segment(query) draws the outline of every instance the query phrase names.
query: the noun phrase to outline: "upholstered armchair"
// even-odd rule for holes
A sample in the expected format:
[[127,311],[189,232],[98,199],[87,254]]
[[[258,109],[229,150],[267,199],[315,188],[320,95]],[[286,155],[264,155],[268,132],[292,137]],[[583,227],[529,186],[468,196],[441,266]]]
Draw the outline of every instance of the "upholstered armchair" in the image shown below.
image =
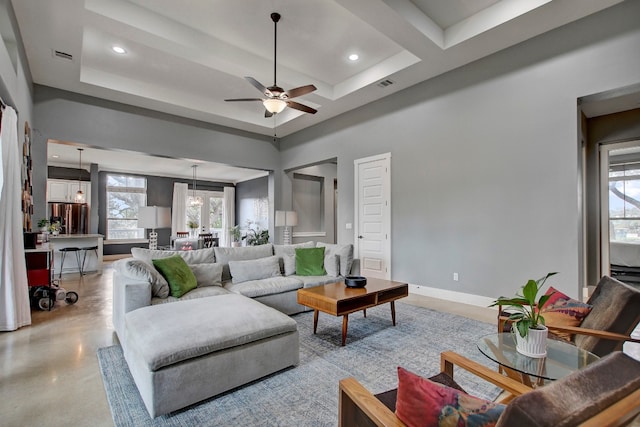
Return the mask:
[[[593,307],[578,326],[571,326],[555,324],[551,320],[547,319],[546,325],[552,334],[569,334],[573,343],[580,348],[591,352],[601,357],[615,351],[621,350],[625,341],[640,342],[638,338],[632,338],[631,334],[640,321],[640,290],[608,276],[603,276],[597,285],[587,303]],[[508,331],[508,320],[499,305],[498,318],[498,332]]]
[[[443,352],[441,356],[441,373],[429,380],[447,384],[451,387],[458,387],[453,378],[454,365],[482,378],[505,390],[502,402],[506,404],[497,420],[496,427],[515,426],[521,427],[572,426],[612,426],[625,425],[640,413],[640,362],[621,352],[615,352],[579,371],[543,387],[533,389],[453,352]],[[398,389],[376,395],[372,394],[353,377],[339,381],[339,427],[362,426],[406,426],[402,420],[407,408],[400,409],[400,396],[407,396],[407,392]],[[439,416],[445,417],[456,411],[450,405],[441,410],[435,409]],[[427,399],[420,402],[421,406],[437,404]],[[422,416],[420,424],[429,423]]]

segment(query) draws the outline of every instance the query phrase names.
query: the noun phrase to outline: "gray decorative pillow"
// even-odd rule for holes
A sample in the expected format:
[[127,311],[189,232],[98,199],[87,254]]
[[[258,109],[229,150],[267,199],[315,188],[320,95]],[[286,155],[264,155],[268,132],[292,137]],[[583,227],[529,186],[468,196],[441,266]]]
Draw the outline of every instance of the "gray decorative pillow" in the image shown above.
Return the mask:
[[188,265],[206,263],[215,263],[215,257],[213,248],[209,248],[186,251],[174,251],[152,250],[144,248],[132,248],[131,251],[133,257],[141,260],[151,265],[153,259],[160,259],[178,255],[182,257]]
[[341,245],[318,242],[316,247],[325,247],[325,256],[330,255],[337,255],[339,259],[339,270],[341,276],[345,276],[349,275],[353,262],[353,245],[351,244]]
[[274,256],[269,257],[243,261],[228,261],[229,268],[233,284],[240,283],[252,280],[256,280],[279,276],[281,275],[278,257]]
[[283,264],[283,268],[284,276],[289,276],[295,274],[296,270],[296,263],[295,254],[283,254],[279,259]]
[[[274,254],[280,258],[280,264],[281,272],[286,276],[290,275],[295,274],[295,248],[311,248],[316,247],[314,241],[310,241],[306,242],[288,245],[273,245]],[[287,260],[285,256],[293,256],[293,261],[292,268],[287,268],[287,262],[291,263],[291,260]],[[291,267],[291,264],[288,266]]]
[[202,264],[193,264],[189,266],[196,278],[198,287],[213,286],[222,286],[221,280],[222,278],[223,265],[220,263],[204,263]]
[[121,274],[126,277],[136,280],[148,282],[152,285],[152,297],[165,298],[169,297],[170,289],[168,283],[156,269],[151,265],[139,259],[127,258],[117,261],[114,265],[115,269]]
[[224,264],[222,281],[227,281],[231,279],[228,263],[232,261],[250,260],[268,257],[273,255],[273,246],[271,243],[262,245],[243,247],[214,247],[215,257],[215,262]]
[[325,252],[324,265],[325,270],[327,273],[327,275],[336,277],[340,275],[339,262],[338,255],[334,254],[330,252]]

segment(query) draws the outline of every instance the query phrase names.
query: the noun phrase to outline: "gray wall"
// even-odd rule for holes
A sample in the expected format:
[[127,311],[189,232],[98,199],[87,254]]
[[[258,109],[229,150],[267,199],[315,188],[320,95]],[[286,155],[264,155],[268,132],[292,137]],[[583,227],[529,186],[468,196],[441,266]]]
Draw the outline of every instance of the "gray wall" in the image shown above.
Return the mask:
[[[70,141],[95,147],[118,149],[178,158],[190,158],[255,169],[280,171],[280,155],[272,137],[262,136],[139,108],[35,84],[34,112],[37,126],[44,140],[51,139]],[[46,153],[38,163],[33,168],[46,167]],[[46,177],[40,185],[46,185]],[[41,148],[46,151],[46,145]]]
[[[18,134],[18,140],[21,145],[24,140],[25,121],[29,123],[32,130],[32,159],[36,165],[46,162],[46,156],[39,150],[43,143],[38,131],[34,129],[33,115],[33,97],[31,73],[28,66],[21,36],[19,32],[12,5],[9,0],[0,0],[0,25],[1,29],[0,48],[0,96],[6,104],[14,108],[18,116],[17,126]],[[46,179],[46,169],[40,168],[34,165],[32,172],[34,202],[43,199],[46,191],[46,186],[36,185]],[[46,217],[46,207],[43,202],[34,206],[33,222],[36,229],[38,219]]]
[[293,233],[308,232],[320,232],[324,236],[300,237],[293,237],[293,244],[311,240],[329,243],[335,243],[334,234],[335,230],[334,211],[335,207],[334,198],[334,182],[337,178],[337,165],[333,163],[325,163],[295,170],[287,174],[292,181],[292,210],[298,212],[298,226],[292,228]]
[[[392,278],[433,287],[491,297],[510,295],[529,278],[538,278],[551,271],[561,272],[551,284],[573,296],[579,295],[581,214],[579,200],[578,97],[640,82],[640,2],[627,2],[393,95],[281,140],[283,169],[287,170],[331,157],[338,157],[338,242],[354,242],[353,233],[344,226],[354,220],[354,159],[391,151]],[[452,272],[459,272],[460,281],[452,281]]]
[[[193,180],[136,174],[132,173],[113,172],[111,173],[146,177],[147,183],[147,206],[172,207],[174,183],[178,182],[187,183],[192,188]],[[98,227],[97,232],[106,236],[106,185],[107,175],[111,172],[103,171],[98,174],[99,178],[98,193],[98,208],[92,207],[92,212],[98,209]],[[121,243],[117,244],[106,244],[103,251],[106,255],[130,253],[131,247],[148,247],[147,243],[136,243],[132,244]],[[199,190],[222,191],[225,186],[233,186],[232,184],[197,180],[196,184]],[[162,246],[170,244],[171,231],[170,227],[165,229],[157,229],[158,237],[158,245]],[[147,230],[147,238],[149,232],[152,230]]]

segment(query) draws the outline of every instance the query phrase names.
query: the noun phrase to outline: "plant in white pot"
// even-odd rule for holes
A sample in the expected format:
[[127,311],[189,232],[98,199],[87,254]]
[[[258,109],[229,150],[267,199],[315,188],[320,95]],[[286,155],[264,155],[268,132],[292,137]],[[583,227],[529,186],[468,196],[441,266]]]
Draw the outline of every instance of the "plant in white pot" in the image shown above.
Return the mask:
[[229,231],[231,235],[232,239],[232,247],[239,247],[241,244],[242,237],[241,230],[239,225],[235,225],[235,226],[229,228]]
[[506,306],[506,309],[512,311],[508,318],[513,324],[511,330],[514,335],[516,342],[516,351],[527,356],[540,358],[546,356],[546,346],[548,331],[545,325],[545,320],[542,314],[542,308],[553,293],[549,294],[538,296],[547,279],[558,272],[551,272],[542,278],[537,280],[530,279],[522,288],[522,293],[512,298],[500,297],[490,306]]

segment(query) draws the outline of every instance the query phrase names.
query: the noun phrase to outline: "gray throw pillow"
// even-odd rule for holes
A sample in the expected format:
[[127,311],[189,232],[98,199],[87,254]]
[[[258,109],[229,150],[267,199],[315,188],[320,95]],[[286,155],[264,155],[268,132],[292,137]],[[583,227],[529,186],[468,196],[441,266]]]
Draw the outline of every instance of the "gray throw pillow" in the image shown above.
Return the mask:
[[235,284],[252,280],[256,280],[279,276],[281,275],[278,257],[274,256],[269,257],[244,261],[228,261],[229,268],[232,278],[232,282]]
[[336,277],[340,275],[339,264],[339,259],[337,255],[326,251],[324,259],[324,267],[327,275]]
[[295,274],[296,270],[296,261],[295,254],[283,254],[279,259],[282,263],[282,269],[285,276],[289,276]]
[[189,266],[196,278],[198,287],[213,286],[222,286],[221,280],[222,276],[223,266],[221,263],[204,263],[202,264],[193,264]]
[[[314,241],[308,241],[308,242],[286,245],[273,245],[274,255],[280,257],[280,264],[281,272],[286,276],[290,275],[295,274],[295,249],[300,248],[311,248],[316,247]],[[293,256],[293,260],[285,258],[289,256]]]
[[222,280],[227,281],[231,279],[228,263],[231,261],[236,261],[258,259],[268,257],[273,255],[273,245],[269,243],[264,245],[243,247],[214,247],[215,255],[215,262],[224,264]]
[[353,245],[351,244],[341,245],[318,242],[316,247],[325,247],[325,256],[330,255],[337,255],[339,259],[339,271],[341,276],[345,276],[349,275],[353,262]]
[[141,260],[132,258],[127,258],[117,261],[114,265],[115,269],[124,276],[132,279],[150,283],[152,287],[152,296],[159,298],[167,298],[170,292],[170,288],[168,283],[156,269],[151,265]]
[[213,248],[209,248],[186,251],[174,251],[152,250],[144,248],[132,248],[131,253],[134,258],[142,260],[151,265],[153,259],[160,259],[178,255],[182,257],[188,265],[207,263],[214,263],[216,258],[215,257]]

